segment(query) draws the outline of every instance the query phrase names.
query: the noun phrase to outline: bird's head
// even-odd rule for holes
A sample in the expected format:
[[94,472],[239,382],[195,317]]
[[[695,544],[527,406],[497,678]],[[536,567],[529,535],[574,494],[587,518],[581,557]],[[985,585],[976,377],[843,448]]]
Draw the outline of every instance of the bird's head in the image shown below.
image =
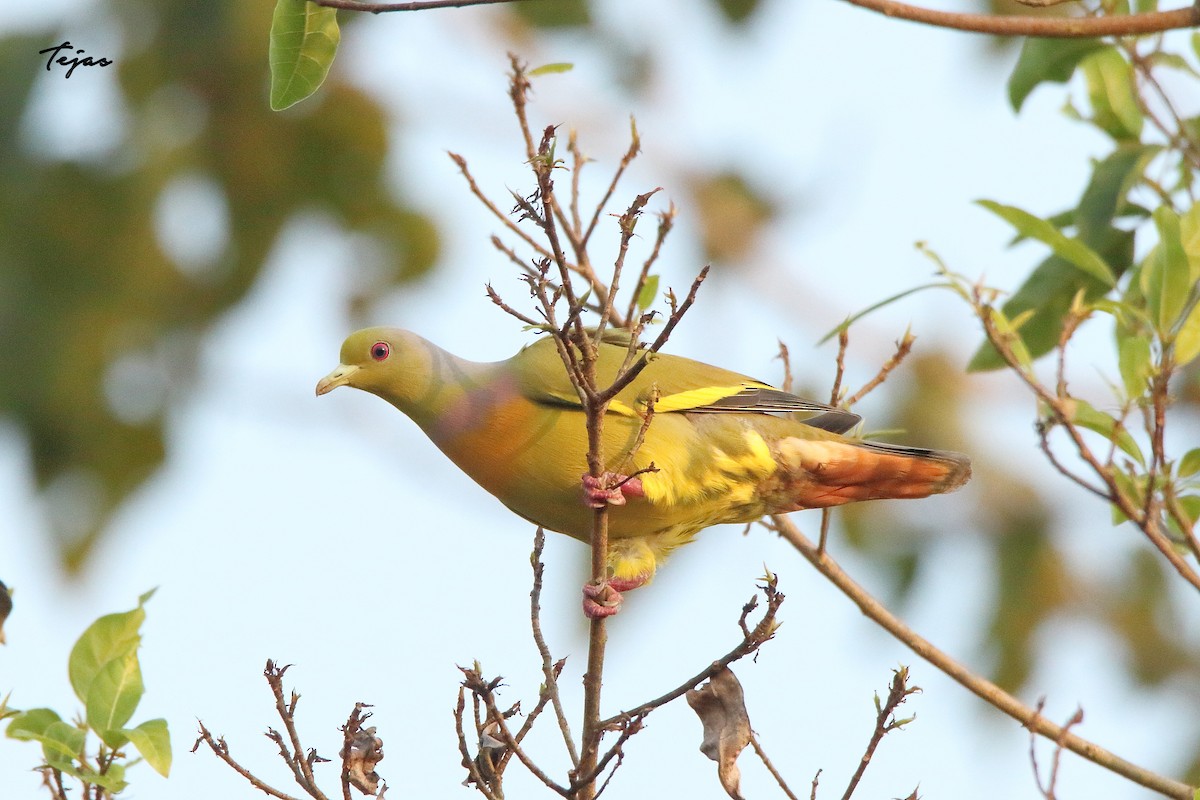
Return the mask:
[[340,386],[348,386],[376,394],[404,410],[429,390],[437,348],[415,334],[396,328],[374,327],[357,331],[349,336],[342,345],[339,365],[316,385],[316,395],[322,395]]

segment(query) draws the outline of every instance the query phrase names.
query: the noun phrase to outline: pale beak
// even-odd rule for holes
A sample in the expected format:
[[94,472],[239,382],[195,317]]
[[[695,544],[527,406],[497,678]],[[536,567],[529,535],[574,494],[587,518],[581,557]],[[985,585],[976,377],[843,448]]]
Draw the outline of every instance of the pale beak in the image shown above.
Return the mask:
[[340,364],[334,370],[318,382],[316,389],[316,395],[320,396],[338,387],[348,384],[351,378],[360,368],[358,365],[348,365]]

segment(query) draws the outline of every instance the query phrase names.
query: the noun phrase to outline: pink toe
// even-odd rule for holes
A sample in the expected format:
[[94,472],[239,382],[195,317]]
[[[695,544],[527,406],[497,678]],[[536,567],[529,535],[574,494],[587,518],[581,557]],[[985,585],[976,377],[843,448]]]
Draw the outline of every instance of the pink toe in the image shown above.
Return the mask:
[[588,619],[601,619],[614,615],[619,612],[623,597],[609,582],[599,583],[588,583],[583,585],[583,610]]

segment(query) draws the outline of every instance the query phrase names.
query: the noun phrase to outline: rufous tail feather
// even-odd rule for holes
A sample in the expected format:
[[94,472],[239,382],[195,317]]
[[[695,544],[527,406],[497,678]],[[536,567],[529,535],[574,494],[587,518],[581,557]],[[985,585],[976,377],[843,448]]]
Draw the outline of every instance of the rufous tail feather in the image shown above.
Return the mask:
[[778,496],[786,497],[791,510],[832,506],[851,502],[876,499],[921,498],[954,490],[965,483],[971,475],[970,459],[959,453],[871,442],[830,441],[789,438],[777,443],[781,483]]

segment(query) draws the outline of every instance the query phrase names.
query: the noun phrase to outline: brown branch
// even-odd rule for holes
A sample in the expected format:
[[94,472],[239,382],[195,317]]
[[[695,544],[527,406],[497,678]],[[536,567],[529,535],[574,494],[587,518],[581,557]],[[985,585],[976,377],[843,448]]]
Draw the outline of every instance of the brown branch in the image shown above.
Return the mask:
[[943,28],[1004,36],[1028,36],[1052,38],[1087,38],[1152,34],[1174,29],[1189,28],[1200,25],[1200,3],[1171,11],[1146,12],[1129,15],[1059,18],[1051,17],[1005,16],[949,12],[924,8],[893,0],[845,0],[850,4],[888,16]]
[[[774,778],[780,788],[790,800],[798,800],[797,796],[793,793],[783,777],[776,768],[765,752],[753,731],[751,729],[750,736],[750,743],[756,753],[767,769]],[[814,793],[816,779],[814,777]]]
[[489,800],[498,800],[497,796],[481,772],[477,763],[470,753],[463,724],[465,709],[465,685],[460,685],[457,704],[454,713],[457,737],[463,766],[468,770],[469,776],[464,785],[471,783]]
[[652,344],[648,346],[639,359],[625,372],[620,375],[609,388],[599,394],[606,402],[611,399],[632,382],[649,363],[649,355],[658,352],[665,343],[685,313],[693,304],[699,289],[709,271],[709,267],[705,266],[694,280],[687,295],[682,303],[676,304],[672,296],[672,311],[659,335]]
[[469,169],[465,158],[453,152],[448,152],[449,157],[455,162],[466,181],[471,194],[484,205],[491,214],[502,222],[506,228],[515,234],[527,245],[541,256],[549,257],[550,253],[536,240],[515,222],[486,195],[476,181]]
[[[586,229],[579,238],[580,247],[586,247],[597,225],[603,209],[608,203],[615,192],[616,188],[628,167],[640,152],[640,138],[637,134],[636,127],[631,121],[632,134],[629,148],[620,161],[604,194],[598,203]],[[628,317],[633,318],[631,313]]]
[[[1056,796],[1055,792],[1063,748],[1061,741],[1056,743],[1051,763],[1051,770],[1043,787],[1036,751],[1037,734],[1030,729],[1030,740],[1029,755],[1036,783],[1041,793],[1046,800],[1055,800]],[[1083,721],[1083,710],[1079,707],[1063,727],[1063,731],[1068,731],[1073,727]],[[1045,697],[1039,699],[1036,708],[1036,713],[1040,715],[1045,705]]]
[[[536,530],[531,562],[534,575],[534,580],[531,592],[531,622],[534,640],[542,660],[542,669],[545,682],[544,695],[550,699],[556,715],[561,733],[573,767],[578,767],[579,758],[567,718],[561,700],[557,680],[565,661],[554,662],[540,625],[540,599],[543,582],[544,565],[541,560],[545,542],[545,531],[539,526]],[[526,727],[532,723],[533,713],[518,735],[518,741],[523,737]]]
[[356,0],[311,0],[314,4],[330,8],[345,10],[375,13],[417,11],[450,8],[457,8],[481,5],[496,5],[522,1],[520,0],[418,0],[411,2],[392,2],[388,3],[356,2]]
[[849,800],[852,796],[884,736],[893,730],[900,728],[912,719],[896,721],[893,716],[895,711],[910,695],[921,691],[919,687],[911,687],[907,686],[908,668],[903,666],[895,670],[887,700],[880,706],[877,694],[875,699],[877,711],[877,715],[875,727],[866,749],[843,795],[842,800]]
[[561,796],[568,797],[570,792],[551,778],[526,754],[505,722],[505,714],[498,709],[495,703],[494,686],[499,679],[490,683],[484,680],[477,669],[459,667],[465,677],[464,686],[484,702],[488,721],[496,723],[496,729],[500,735],[496,737],[508,747],[510,752],[517,757],[530,773],[547,787]]
[[976,674],[915,632],[845,573],[827,553],[823,553],[785,516],[773,516],[772,527],[791,544],[825,577],[860,608],[863,614],[881,626],[920,657],[985,701],[1038,734],[1057,742],[1086,759],[1153,791],[1178,800],[1193,800],[1193,789],[1185,784],[1136,765],[1040,716],[1036,711],[996,685]]
[[230,754],[228,746],[223,737],[219,740],[215,739],[202,722],[198,722],[200,735],[193,746],[192,753],[196,750],[202,741],[208,745],[214,754],[257,789],[272,797],[282,800],[298,800],[298,799],[267,784],[237,762]]
[[629,325],[633,327],[638,311],[638,301],[643,291],[653,266],[657,261],[666,238],[672,229],[677,211],[673,203],[669,203],[667,210],[659,212],[659,222],[655,242],[650,253],[644,261],[630,298],[625,317]]
[[854,394],[844,401],[841,406],[848,409],[852,407],[885,381],[889,375],[911,352],[916,337],[907,329],[902,339],[896,342],[896,349],[892,356],[883,364],[876,374]]
[[1000,333],[993,317],[994,309],[982,301],[978,289],[975,296],[967,298],[972,304],[988,339],[1005,362],[1050,411],[1055,423],[1062,426],[1070,438],[1078,454],[1104,483],[1110,502],[1138,527],[1175,569],[1178,574],[1195,588],[1200,590],[1200,573],[1191,567],[1160,528],[1158,516],[1146,516],[1134,504],[1115,479],[1112,469],[1100,462],[1087,444],[1067,408],[1067,401],[1053,394],[1020,364],[1013,351],[1010,341],[1016,335]]
[[264,673],[276,701],[276,710],[283,723],[292,745],[292,753],[289,755],[281,735],[270,729],[267,735],[279,745],[282,756],[292,770],[298,783],[312,796],[324,798],[323,794],[317,786],[312,771],[310,762],[303,757],[303,749],[294,721],[294,712],[300,696],[293,690],[289,703],[285,702],[284,697],[282,679],[290,665],[280,667],[268,659]]
[[757,606],[757,594],[745,606],[739,623],[743,629],[743,640],[726,654],[692,677],[660,696],[601,721],[600,727],[611,728],[630,718],[643,716],[683,695],[738,660],[752,654],[773,637],[777,629],[776,618],[778,610],[785,598],[784,594],[777,590],[777,578],[772,575],[760,588],[768,601],[762,619],[751,629],[744,625],[746,615]]

